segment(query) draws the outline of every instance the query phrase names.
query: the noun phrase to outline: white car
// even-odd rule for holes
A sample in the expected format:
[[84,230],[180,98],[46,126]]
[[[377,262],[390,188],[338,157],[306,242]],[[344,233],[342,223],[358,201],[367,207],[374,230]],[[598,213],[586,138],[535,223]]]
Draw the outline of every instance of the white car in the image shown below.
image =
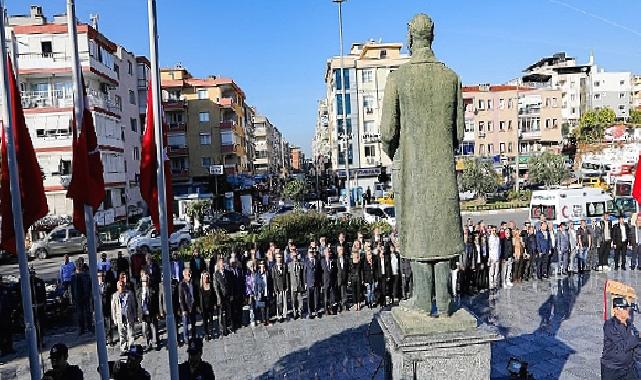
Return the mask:
[[[150,228],[147,232],[130,240],[128,246],[128,251],[130,255],[138,253],[145,253],[161,250],[161,241],[159,234],[155,228]],[[175,232],[169,236],[169,244],[170,248],[181,248],[190,245],[192,239],[190,233],[191,226],[187,223],[176,224],[175,222],[174,227]]]
[[393,227],[397,226],[396,225],[395,214],[395,209],[393,205],[371,205],[364,208],[364,220],[368,223],[373,223],[381,220],[385,221]]

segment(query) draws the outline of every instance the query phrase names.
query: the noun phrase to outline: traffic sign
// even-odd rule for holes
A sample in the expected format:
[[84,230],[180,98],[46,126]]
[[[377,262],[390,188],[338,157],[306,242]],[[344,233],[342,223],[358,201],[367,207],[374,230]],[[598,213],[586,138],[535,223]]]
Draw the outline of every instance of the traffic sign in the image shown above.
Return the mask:
[[209,170],[210,175],[222,175],[223,173],[223,165],[210,165]]

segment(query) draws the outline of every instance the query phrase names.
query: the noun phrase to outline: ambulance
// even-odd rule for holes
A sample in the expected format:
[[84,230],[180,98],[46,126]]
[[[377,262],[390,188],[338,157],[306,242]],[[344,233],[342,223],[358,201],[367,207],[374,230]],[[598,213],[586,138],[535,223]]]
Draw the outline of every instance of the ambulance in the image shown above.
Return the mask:
[[547,221],[557,225],[561,223],[570,221],[578,225],[581,219],[594,218],[603,218],[604,214],[613,212],[615,210],[612,196],[600,189],[596,188],[579,188],[567,187],[533,191],[529,209],[529,218],[532,223],[540,220],[542,214],[545,216]]

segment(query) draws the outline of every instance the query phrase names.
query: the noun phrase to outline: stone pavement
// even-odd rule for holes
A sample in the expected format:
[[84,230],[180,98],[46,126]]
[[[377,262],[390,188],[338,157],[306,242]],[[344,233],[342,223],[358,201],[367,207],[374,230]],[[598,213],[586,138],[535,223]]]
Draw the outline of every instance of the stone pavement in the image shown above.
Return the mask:
[[[629,270],[580,276],[552,278],[548,280],[515,284],[514,288],[501,290],[496,294],[485,293],[463,299],[462,304],[467,307],[485,323],[495,324],[506,339],[492,345],[492,379],[504,379],[507,375],[506,366],[511,356],[527,361],[536,379],[598,379],[600,368],[599,360],[602,348],[602,307],[603,287],[606,278],[620,280],[634,287],[641,293],[641,272]],[[379,379],[383,378],[381,363],[383,344],[380,328],[374,320],[375,312],[370,309],[311,320],[298,320],[266,327],[242,328],[237,334],[205,343],[204,359],[213,364],[218,379]],[[72,346],[70,362],[82,366],[86,379],[97,379],[95,352],[95,346],[90,335],[78,340],[73,329],[56,329],[56,335],[46,337],[46,350],[56,341],[63,341]],[[26,378],[28,364],[24,344],[21,340],[16,347],[21,356],[17,358],[0,357],[0,380]],[[168,379],[167,352],[163,351],[146,354],[143,364],[155,379]],[[186,360],[186,353],[184,347],[178,351],[180,361]],[[117,359],[117,350],[110,350],[110,359]]]

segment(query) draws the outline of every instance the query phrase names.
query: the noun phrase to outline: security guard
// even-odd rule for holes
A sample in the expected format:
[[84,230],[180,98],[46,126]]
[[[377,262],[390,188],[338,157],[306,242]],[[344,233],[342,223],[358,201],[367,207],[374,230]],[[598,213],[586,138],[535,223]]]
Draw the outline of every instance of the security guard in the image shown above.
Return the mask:
[[130,347],[127,356],[127,362],[119,361],[114,364],[112,371],[112,378],[118,380],[147,380],[152,379],[150,375],[141,365],[143,357],[143,347],[139,344],[135,344]]
[[637,379],[637,375],[635,367],[634,356],[635,349],[639,346],[639,332],[632,324],[630,318],[630,305],[625,298],[618,297],[613,299],[613,317],[604,323],[604,345],[601,360],[601,372],[602,380],[630,380]]
[[179,380],[215,380],[215,377],[212,366],[208,363],[202,360],[202,348],[203,346],[202,339],[198,338],[194,338],[189,340],[187,351],[189,355],[188,360],[179,365]]
[[83,380],[83,371],[77,366],[68,364],[68,349],[66,345],[62,343],[57,343],[51,348],[49,358],[51,362],[52,369],[48,370],[43,376],[43,380]]

